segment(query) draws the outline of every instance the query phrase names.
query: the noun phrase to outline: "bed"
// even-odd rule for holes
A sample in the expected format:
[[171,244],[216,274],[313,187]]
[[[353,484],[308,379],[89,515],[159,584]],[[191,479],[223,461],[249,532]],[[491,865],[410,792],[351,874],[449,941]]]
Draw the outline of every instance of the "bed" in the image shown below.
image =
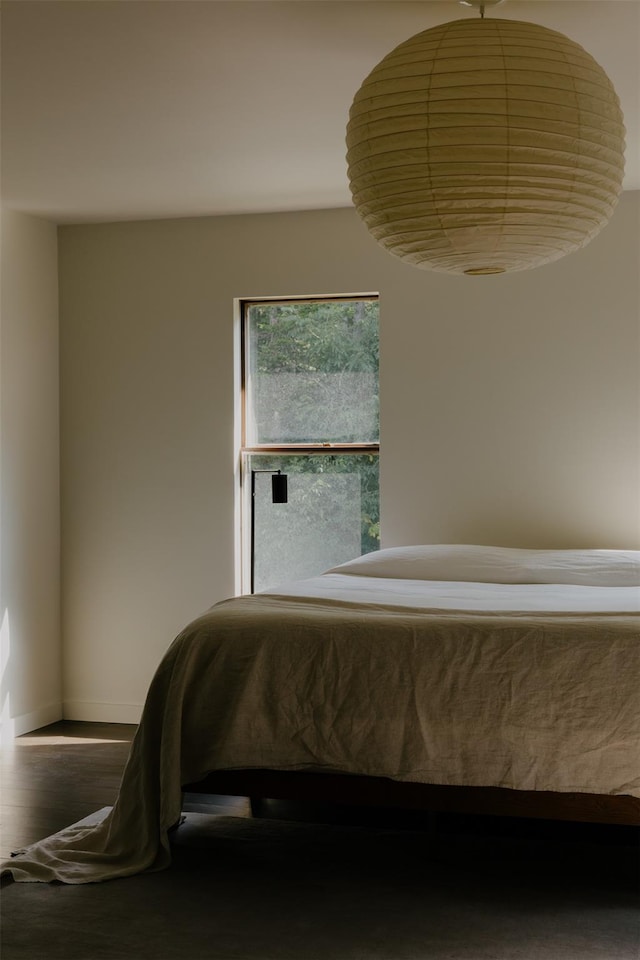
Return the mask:
[[314,577],[259,594],[226,599],[187,626],[171,645],[153,678],[116,804],[102,824],[70,829],[26,849],[6,865],[16,880],[94,881],[165,867],[170,863],[169,831],[180,819],[183,791],[201,790],[259,797],[287,797],[640,824],[640,551],[584,550],[542,551],[466,545],[421,545],[382,549]]

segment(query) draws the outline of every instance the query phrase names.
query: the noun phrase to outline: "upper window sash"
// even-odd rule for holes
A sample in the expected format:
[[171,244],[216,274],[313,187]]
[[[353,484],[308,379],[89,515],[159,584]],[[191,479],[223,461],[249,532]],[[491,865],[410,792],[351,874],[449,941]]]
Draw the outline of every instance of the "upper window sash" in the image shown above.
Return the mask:
[[243,305],[242,344],[243,391],[243,448],[254,450],[329,448],[377,447],[379,439],[378,396],[378,301],[376,297],[363,297],[284,301],[245,301]]

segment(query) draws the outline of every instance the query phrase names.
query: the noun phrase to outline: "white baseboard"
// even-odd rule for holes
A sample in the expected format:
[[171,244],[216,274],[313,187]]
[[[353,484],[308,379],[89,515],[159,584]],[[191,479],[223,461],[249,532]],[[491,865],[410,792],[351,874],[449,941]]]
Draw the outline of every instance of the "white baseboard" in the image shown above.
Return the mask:
[[101,702],[78,700],[65,700],[63,704],[63,719],[92,722],[138,724],[142,714],[143,704],[137,704],[110,702]]
[[10,717],[5,713],[0,724],[0,741],[6,742],[40,728],[56,722],[62,719],[63,715],[62,703],[57,701],[41,707],[34,711],[14,717]]

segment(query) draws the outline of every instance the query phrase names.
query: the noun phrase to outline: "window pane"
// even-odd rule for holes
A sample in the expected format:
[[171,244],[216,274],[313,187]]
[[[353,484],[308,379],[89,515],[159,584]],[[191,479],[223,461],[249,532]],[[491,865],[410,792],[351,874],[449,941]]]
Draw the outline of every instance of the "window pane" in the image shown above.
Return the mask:
[[271,477],[269,473],[255,473],[254,591],[260,591],[287,581],[318,575],[331,567],[379,547],[378,457],[374,455],[321,455],[274,456],[249,456],[246,461],[248,470],[280,470],[288,475],[288,504],[273,504],[271,498]]
[[379,436],[378,392],[378,300],[357,300],[298,303],[270,303],[250,305],[248,309],[247,340],[247,444],[319,443],[361,443],[378,442]]

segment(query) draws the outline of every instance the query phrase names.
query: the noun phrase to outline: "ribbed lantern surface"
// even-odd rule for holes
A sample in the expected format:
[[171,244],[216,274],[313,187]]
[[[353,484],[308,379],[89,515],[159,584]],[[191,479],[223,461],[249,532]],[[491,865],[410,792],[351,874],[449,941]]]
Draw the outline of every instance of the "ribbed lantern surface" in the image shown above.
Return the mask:
[[555,260],[587,244],[610,219],[622,187],[625,130],[618,98],[605,72],[582,47],[561,34],[538,25],[509,20],[477,18],[453,21],[418,34],[391,51],[365,79],[352,104],[347,132],[348,174],[355,207],[370,232],[389,252],[416,266],[455,273],[483,274],[519,271]]

